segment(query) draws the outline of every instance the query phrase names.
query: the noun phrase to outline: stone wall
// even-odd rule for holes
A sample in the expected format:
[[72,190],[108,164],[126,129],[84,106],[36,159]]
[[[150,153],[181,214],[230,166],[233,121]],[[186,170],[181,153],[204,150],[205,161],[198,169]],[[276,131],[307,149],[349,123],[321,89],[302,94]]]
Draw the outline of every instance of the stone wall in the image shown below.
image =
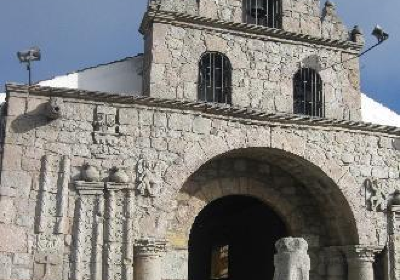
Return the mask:
[[[320,0],[304,0],[300,1],[290,0],[282,0],[282,29],[287,31],[320,37],[343,40],[349,40],[349,35],[346,28],[338,16],[333,5],[328,2],[328,9],[326,5],[321,14]],[[230,22],[240,23],[244,22],[243,0],[192,0],[188,1],[174,0],[161,0],[160,3],[161,10],[178,12],[198,16]]]
[[[387,218],[385,212],[387,199],[398,186],[400,153],[398,145],[398,136],[368,131],[293,122],[257,121],[245,116],[241,117],[203,113],[194,109],[179,109],[173,106],[160,106],[136,102],[131,98],[122,103],[114,98],[97,99],[77,92],[81,98],[67,98],[54,91],[50,96],[60,96],[62,118],[50,121],[44,112],[50,97],[40,90],[30,92],[27,114],[24,114],[26,91],[8,88],[9,100],[5,127],[4,150],[2,162],[0,194],[0,231],[3,238],[0,242],[0,279],[40,279],[45,276],[60,279],[89,279],[91,273],[98,280],[103,272],[111,279],[129,279],[134,270],[132,247],[136,240],[145,238],[168,239],[168,232],[182,198],[180,192],[190,176],[208,161],[218,156],[236,151],[247,152],[255,148],[259,160],[273,163],[275,169],[292,174],[314,197],[323,197],[316,204],[326,201],[326,208],[317,208],[332,213],[346,212],[346,218],[335,231],[344,236],[336,236],[335,245],[354,245],[348,243],[353,241],[360,244],[385,245],[387,238]],[[180,279],[185,273],[185,250],[172,250],[173,239],[168,241],[163,273],[166,279]],[[83,172],[85,163],[96,168],[99,172],[95,182],[88,182]],[[122,168],[127,175],[126,183],[115,183],[115,167]],[[378,201],[371,194],[370,185],[363,182],[372,178],[373,186],[384,196]],[[291,200],[291,189],[286,197]],[[310,216],[317,211],[310,209]],[[189,203],[194,197],[187,197]]]
[[232,102],[235,106],[258,108],[271,113],[280,112],[293,113],[293,77],[299,69],[299,65],[319,70],[324,69],[320,73],[323,83],[325,98],[326,118],[360,120],[360,88],[358,60],[351,60],[342,65],[330,66],[344,62],[355,55],[339,49],[313,45],[291,41],[277,41],[271,38],[258,37],[254,38],[217,31],[200,29],[200,27],[186,28],[168,24],[154,23],[151,31],[146,35],[153,44],[148,43],[147,55],[151,62],[150,70],[147,74],[147,79],[150,83],[148,88],[152,97],[167,98],[196,101],[198,97],[199,62],[203,52],[214,51],[223,53],[230,59],[232,66]]

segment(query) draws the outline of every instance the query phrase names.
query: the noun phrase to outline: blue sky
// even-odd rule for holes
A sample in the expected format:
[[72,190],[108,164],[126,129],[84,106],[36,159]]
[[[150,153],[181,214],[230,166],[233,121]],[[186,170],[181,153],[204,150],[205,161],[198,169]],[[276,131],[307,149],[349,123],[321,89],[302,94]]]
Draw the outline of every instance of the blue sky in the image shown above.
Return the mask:
[[[148,0],[37,0],[33,1],[19,0],[0,0],[0,10],[2,14],[0,18],[0,91],[4,90],[3,85],[7,82],[26,82],[27,76],[26,70],[18,62],[15,53],[28,47],[36,45],[41,48],[43,56],[42,61],[34,65],[33,80],[40,80],[86,67],[119,59],[127,56],[131,56],[143,51],[142,37],[137,31]],[[339,13],[349,28],[358,23],[366,34],[368,46],[376,42],[370,34],[375,24],[380,23],[391,36],[389,40],[361,60],[362,76],[362,88],[368,95],[400,113],[400,19],[398,15],[400,8],[400,0],[336,0]]]

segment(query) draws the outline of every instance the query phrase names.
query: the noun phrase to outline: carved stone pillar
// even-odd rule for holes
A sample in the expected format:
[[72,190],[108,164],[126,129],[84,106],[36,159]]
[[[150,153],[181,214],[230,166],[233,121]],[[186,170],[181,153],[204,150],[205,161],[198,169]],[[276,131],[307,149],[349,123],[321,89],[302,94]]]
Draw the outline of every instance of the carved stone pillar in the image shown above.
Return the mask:
[[340,248],[336,247],[330,247],[325,249],[326,268],[327,276],[327,280],[344,280],[345,278],[345,258],[343,252],[341,252]]
[[[71,279],[82,280],[85,268],[85,266],[89,263],[93,266],[93,280],[102,280],[102,267],[103,259],[101,254],[103,245],[103,234],[104,190],[104,182],[86,182],[80,181],[75,183],[76,189],[79,195],[77,203],[77,224],[74,243],[75,252],[74,265],[74,277]],[[96,242],[94,245],[90,242],[91,238],[95,238]],[[93,213],[90,212],[95,211],[96,218],[92,221]]]
[[374,275],[373,264],[375,260],[375,254],[383,249],[373,246],[362,246],[358,245],[356,246],[350,246],[346,247],[344,251],[346,255],[347,259],[348,269],[348,280],[374,280]]
[[390,209],[389,237],[388,252],[388,263],[390,276],[389,279],[394,280],[400,280],[400,206],[396,204],[400,204],[400,201],[394,201]]
[[140,239],[142,240],[137,240],[135,248],[135,280],[162,280],[162,257],[165,251],[166,241],[162,240]]
[[275,271],[274,280],[309,280],[310,263],[310,259],[307,252],[308,248],[308,244],[304,239],[300,238],[284,238],[276,242],[276,246],[277,252],[274,259]]

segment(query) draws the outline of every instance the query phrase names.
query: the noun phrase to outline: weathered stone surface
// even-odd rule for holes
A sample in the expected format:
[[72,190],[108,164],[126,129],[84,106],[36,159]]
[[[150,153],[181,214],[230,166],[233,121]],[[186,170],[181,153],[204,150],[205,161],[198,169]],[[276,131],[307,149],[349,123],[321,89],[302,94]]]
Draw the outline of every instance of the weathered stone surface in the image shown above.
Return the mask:
[[[256,34],[247,34],[243,24],[226,31],[200,21],[195,25],[165,21],[152,23],[146,38],[144,65],[144,90],[151,98],[109,97],[104,94],[46,90],[40,87],[30,94],[28,114],[20,119],[24,109],[26,92],[18,86],[11,93],[5,133],[0,195],[0,279],[50,279],[99,280],[103,278],[121,280],[132,279],[135,274],[137,280],[182,280],[188,277],[188,247],[192,225],[199,214],[209,203],[227,196],[240,195],[254,197],[267,205],[281,217],[291,234],[302,237],[310,244],[309,257],[303,240],[283,241],[278,250],[277,264],[288,277],[308,278],[312,279],[347,280],[346,265],[356,277],[365,262],[365,254],[343,255],[343,247],[325,250],[326,245],[387,244],[392,263],[399,264],[400,241],[397,215],[388,226],[388,206],[400,179],[400,153],[398,132],[332,120],[309,119],[299,116],[269,114],[280,112],[291,113],[293,109],[293,77],[300,65],[318,70],[351,58],[356,54],[352,50],[309,42],[310,38],[288,40]],[[321,71],[325,91],[326,118],[358,120],[360,108],[358,60]],[[330,6],[325,8],[325,16],[321,22],[317,0],[291,1],[283,0],[283,29],[330,39],[345,39],[345,29]],[[205,51],[217,51],[225,54],[230,60],[232,68],[232,107],[198,103],[199,59]],[[217,0],[201,1],[161,0],[161,10],[179,11],[234,22],[242,22],[242,0]],[[62,118],[50,122],[35,110],[50,100],[48,95],[62,99],[64,110]],[[94,182],[81,182],[84,163],[97,167]],[[126,175],[124,180],[115,180],[115,167],[123,169]],[[367,178],[377,183],[370,188],[364,186]],[[359,275],[371,276],[371,267],[369,263],[367,269]],[[167,244],[151,242],[152,238],[168,240]],[[175,99],[167,101],[151,97]]]
[[7,252],[11,253],[22,252],[27,252],[28,248],[27,239],[27,234],[25,229],[20,227],[9,225],[4,224],[0,224],[0,236],[2,236],[2,239],[0,243],[0,252]]
[[2,253],[0,253],[0,279],[10,279],[11,275],[12,261],[10,256],[6,254]]
[[309,280],[310,263],[310,259],[307,253],[308,247],[307,243],[304,239],[298,238],[285,238],[277,241],[276,245],[277,253],[274,260],[275,267],[275,271],[274,280]]

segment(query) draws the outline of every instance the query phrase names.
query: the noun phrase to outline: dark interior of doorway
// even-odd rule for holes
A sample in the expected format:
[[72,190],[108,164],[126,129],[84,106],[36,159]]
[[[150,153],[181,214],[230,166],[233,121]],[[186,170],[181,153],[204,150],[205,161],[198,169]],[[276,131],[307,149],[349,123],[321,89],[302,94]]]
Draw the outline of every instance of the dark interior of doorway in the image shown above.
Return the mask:
[[[203,209],[195,220],[191,231],[189,243],[189,280],[229,279],[230,280],[273,280],[274,268],[273,260],[275,252],[275,242],[280,239],[287,236],[288,233],[284,223],[280,218],[272,209],[262,202],[255,198],[244,196],[228,196],[212,202]],[[211,270],[213,260],[212,259],[213,250],[224,247],[228,247],[228,274],[222,277],[215,277]]]

